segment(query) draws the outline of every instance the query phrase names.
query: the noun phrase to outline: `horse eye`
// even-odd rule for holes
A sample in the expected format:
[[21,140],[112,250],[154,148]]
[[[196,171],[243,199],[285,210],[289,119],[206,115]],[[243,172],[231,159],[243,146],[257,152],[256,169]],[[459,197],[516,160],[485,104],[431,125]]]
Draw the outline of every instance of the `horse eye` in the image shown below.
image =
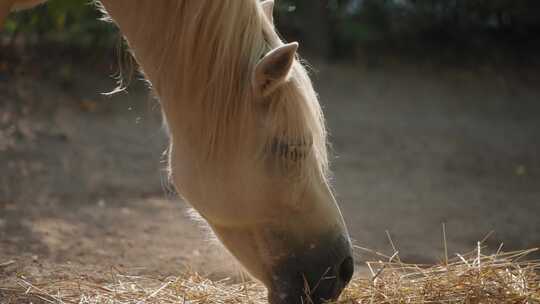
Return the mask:
[[303,138],[296,140],[290,140],[278,138],[274,138],[270,144],[269,151],[273,156],[282,159],[294,162],[302,161],[306,159],[311,150],[312,142],[313,141]]

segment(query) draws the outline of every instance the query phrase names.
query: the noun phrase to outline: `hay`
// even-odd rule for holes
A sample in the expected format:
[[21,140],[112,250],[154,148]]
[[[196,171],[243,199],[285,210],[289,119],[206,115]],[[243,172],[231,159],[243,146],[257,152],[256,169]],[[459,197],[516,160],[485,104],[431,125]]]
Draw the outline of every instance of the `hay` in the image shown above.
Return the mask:
[[499,251],[495,254],[487,255],[482,254],[483,248],[479,242],[477,248],[471,252],[463,255],[457,254],[455,258],[449,260],[446,254],[445,261],[438,265],[433,266],[413,264],[407,264],[400,261],[397,253],[390,257],[378,254],[388,260],[367,263],[372,275],[371,279],[359,279],[352,282],[344,294],[344,299],[351,299],[356,303],[375,303],[379,304],[410,303],[460,303],[471,304],[480,303],[487,304],[496,303],[505,304],[510,303],[533,304],[540,303],[540,261],[524,261],[525,257],[538,249],[503,253]]
[[257,303],[265,303],[264,288],[252,282],[241,284],[230,284],[227,279],[215,282],[202,277],[194,273],[188,272],[178,277],[171,277],[161,280],[138,276],[134,276],[117,273],[112,274],[112,282],[107,284],[97,284],[87,279],[65,280],[35,284],[31,283],[24,277],[19,278],[19,288],[0,288],[0,301],[4,297],[2,304],[36,303],[52,303],[56,304],[83,303],[94,304],[108,303],[182,304],[186,303],[195,304],[213,303],[226,304]]
[[[529,250],[503,253],[499,251],[490,255],[483,255],[480,242],[475,250],[466,254],[458,255],[453,259],[446,258],[441,264],[433,266],[402,263],[397,254],[389,257],[379,253],[374,253],[383,260],[367,263],[372,274],[372,278],[355,278],[345,291],[338,303],[397,303],[487,303],[524,303],[536,304],[540,303],[540,261],[524,261],[525,256],[536,250]],[[217,303],[221,304],[266,303],[264,288],[255,283],[232,284],[227,280],[214,282],[193,273],[186,273],[178,277],[172,277],[160,280],[114,273],[109,283],[99,284],[84,277],[76,280],[65,280],[34,284],[24,277],[18,277],[19,287],[0,287],[0,299],[2,304],[23,303],[139,303],[152,304],[187,303],[194,304]]]

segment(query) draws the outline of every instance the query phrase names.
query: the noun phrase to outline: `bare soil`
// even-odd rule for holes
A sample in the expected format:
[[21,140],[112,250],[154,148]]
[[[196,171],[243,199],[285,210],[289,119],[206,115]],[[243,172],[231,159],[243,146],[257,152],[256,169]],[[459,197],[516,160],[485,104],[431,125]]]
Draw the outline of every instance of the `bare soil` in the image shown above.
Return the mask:
[[[389,231],[403,259],[415,262],[434,262],[442,256],[441,222],[446,222],[449,254],[473,248],[490,230],[496,232],[488,243],[495,249],[503,241],[507,250],[540,246],[540,74],[537,68],[524,67],[502,68],[487,67],[463,68],[396,63],[391,66],[372,67],[317,64],[314,74],[328,121],[334,153],[332,163],[336,193],[353,238],[358,246],[392,252],[385,231]],[[107,66],[61,65],[53,69],[32,62],[0,73],[0,284],[12,283],[17,275],[27,275],[35,279],[79,275],[105,278],[111,269],[122,269],[131,273],[167,276],[190,268],[215,278],[238,277],[240,269],[202,225],[189,218],[187,205],[175,196],[164,177],[163,153],[167,142],[161,124],[159,107],[141,83],[135,83],[128,92],[109,97],[101,95],[115,86]],[[359,249],[357,263],[366,258]]]

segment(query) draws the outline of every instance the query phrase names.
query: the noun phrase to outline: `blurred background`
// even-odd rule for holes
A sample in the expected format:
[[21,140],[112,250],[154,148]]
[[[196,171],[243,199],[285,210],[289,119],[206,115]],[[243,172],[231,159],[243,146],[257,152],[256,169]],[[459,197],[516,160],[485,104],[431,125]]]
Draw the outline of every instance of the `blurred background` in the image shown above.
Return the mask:
[[[488,233],[485,250],[512,250],[540,247],[540,1],[528,0],[277,0],[276,23],[285,40],[300,40],[302,55],[308,60],[331,132],[333,183],[345,218],[356,245],[391,254],[390,235],[403,260],[414,262],[438,262],[444,255],[441,227],[445,222],[449,256],[474,248]],[[186,213],[187,207],[172,193],[163,173],[166,138],[161,126],[159,106],[135,73],[127,91],[110,97],[103,94],[116,88],[120,66],[129,66],[129,59],[117,30],[110,24],[97,20],[102,16],[85,0],[51,0],[47,5],[10,15],[0,35],[0,228],[0,261],[16,259],[18,263],[0,269],[0,276],[28,271],[45,276],[58,271],[68,261],[86,273],[104,273],[112,266],[143,272],[169,274],[187,267],[218,277],[229,276],[239,269]],[[357,249],[357,264],[368,258],[363,250]]]

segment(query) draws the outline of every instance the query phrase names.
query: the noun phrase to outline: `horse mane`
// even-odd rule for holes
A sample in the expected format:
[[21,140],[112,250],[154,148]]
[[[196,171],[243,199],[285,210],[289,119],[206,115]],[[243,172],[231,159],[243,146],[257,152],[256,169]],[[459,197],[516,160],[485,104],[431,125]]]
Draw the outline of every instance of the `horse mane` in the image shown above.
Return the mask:
[[[259,0],[162,0],[158,1],[126,0],[125,9],[138,26],[129,39],[136,57],[146,56],[153,59],[150,64],[141,64],[161,103],[172,137],[191,138],[201,154],[211,159],[224,155],[230,155],[232,149],[242,149],[253,130],[255,113],[261,106],[254,100],[251,88],[252,76],[256,65],[261,58],[272,49],[283,44],[272,23],[266,16]],[[316,172],[326,178],[328,163],[325,123],[319,103],[306,69],[298,58],[294,63],[289,80],[264,101],[269,120],[264,126],[268,132],[268,137],[261,147],[270,147],[278,139],[285,143],[296,144],[300,141],[312,144],[311,153],[316,165]],[[137,52],[136,41],[149,43],[153,46]],[[259,152],[262,157],[269,153],[269,149],[261,148]],[[153,19],[146,22],[140,22],[146,18]],[[314,168],[310,162],[306,167]]]

